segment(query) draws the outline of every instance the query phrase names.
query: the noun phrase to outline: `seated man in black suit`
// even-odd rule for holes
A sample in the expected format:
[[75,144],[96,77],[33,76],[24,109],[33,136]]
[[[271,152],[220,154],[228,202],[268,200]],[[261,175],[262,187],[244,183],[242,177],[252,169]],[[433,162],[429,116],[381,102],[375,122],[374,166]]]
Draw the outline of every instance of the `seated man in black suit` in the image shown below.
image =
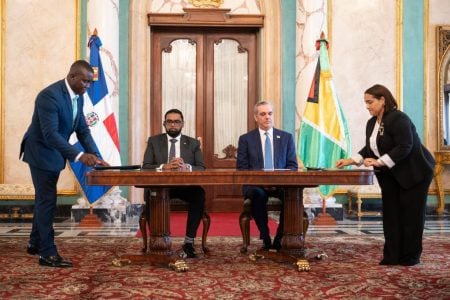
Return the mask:
[[[204,170],[205,168],[199,141],[195,139],[181,134],[184,123],[183,113],[177,109],[172,109],[166,112],[163,124],[167,134],[160,134],[149,138],[145,153],[142,167],[149,169],[176,170]],[[193,243],[204,211],[205,193],[202,187],[198,186],[192,186],[186,187],[171,188],[169,194],[170,198],[179,198],[189,203],[188,215],[186,229],[186,234],[183,249],[188,258],[193,258],[197,257]],[[147,196],[149,191],[145,191]]]

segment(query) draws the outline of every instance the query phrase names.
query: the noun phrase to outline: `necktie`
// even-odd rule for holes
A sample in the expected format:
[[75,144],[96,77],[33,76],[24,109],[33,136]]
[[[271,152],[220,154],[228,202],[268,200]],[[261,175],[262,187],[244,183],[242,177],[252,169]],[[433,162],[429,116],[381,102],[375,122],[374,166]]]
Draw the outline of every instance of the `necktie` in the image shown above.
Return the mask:
[[170,139],[171,144],[169,152],[169,157],[168,162],[170,162],[175,156],[175,144],[177,141],[177,139]]
[[77,105],[77,101],[79,96],[77,95],[76,94],[72,100],[73,116],[73,121],[75,121],[77,113],[78,108]]
[[268,132],[265,132],[266,139],[265,140],[265,144],[264,163],[264,169],[273,169],[272,152],[272,147],[270,139],[269,134]]

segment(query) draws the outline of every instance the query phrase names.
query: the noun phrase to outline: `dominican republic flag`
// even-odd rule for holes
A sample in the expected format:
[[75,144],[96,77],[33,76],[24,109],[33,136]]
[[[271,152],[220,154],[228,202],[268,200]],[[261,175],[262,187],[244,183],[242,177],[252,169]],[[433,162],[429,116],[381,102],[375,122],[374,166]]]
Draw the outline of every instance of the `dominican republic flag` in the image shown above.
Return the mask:
[[[304,167],[321,168],[334,168],[336,160],[349,157],[351,152],[350,143],[350,138],[346,119],[337,96],[330,69],[328,53],[328,44],[322,32],[321,39],[316,42],[316,48],[320,53],[316,69],[306,104],[305,109],[300,126],[297,150]],[[322,197],[326,198],[332,196],[336,186],[324,185],[326,186],[319,186],[319,191]]]
[[[102,44],[100,39],[95,33],[89,39],[88,46],[90,49],[90,64],[94,70],[94,79],[89,88],[86,95],[84,95],[84,114],[92,135],[97,147],[98,152],[103,159],[111,165],[116,166],[121,165],[120,156],[120,148],[119,139],[115,114],[112,104],[111,97],[108,93],[108,89],[99,51]],[[85,174],[92,169],[79,162],[70,162],[71,167],[81,188],[83,195],[91,205],[101,198],[110,190],[111,186],[87,186]],[[73,133],[70,142],[81,151],[85,151]]]

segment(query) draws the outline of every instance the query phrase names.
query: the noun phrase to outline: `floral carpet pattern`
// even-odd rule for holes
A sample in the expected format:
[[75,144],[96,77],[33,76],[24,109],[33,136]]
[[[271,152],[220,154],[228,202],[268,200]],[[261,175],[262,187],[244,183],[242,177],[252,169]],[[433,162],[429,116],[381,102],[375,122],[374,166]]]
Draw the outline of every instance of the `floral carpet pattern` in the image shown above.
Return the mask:
[[[448,235],[428,235],[424,237],[424,250],[421,264],[413,267],[395,266],[379,266],[383,243],[383,236],[308,236],[306,242],[308,260],[312,269],[308,272],[298,272],[292,265],[268,260],[249,261],[248,255],[240,254],[241,238],[233,237],[211,237],[208,241],[211,252],[196,259],[186,259],[189,269],[185,272],[176,272],[164,266],[142,265],[112,266],[112,260],[121,254],[139,254],[141,243],[140,238],[120,237],[57,238],[57,244],[61,254],[74,262],[74,268],[58,269],[38,266],[38,258],[25,254],[26,238],[0,238],[0,299],[450,299],[450,240]],[[260,240],[252,239],[249,251],[255,251],[260,245]],[[178,250],[181,246],[182,238],[173,238],[173,249]],[[324,253],[326,258],[320,260],[315,257]]]

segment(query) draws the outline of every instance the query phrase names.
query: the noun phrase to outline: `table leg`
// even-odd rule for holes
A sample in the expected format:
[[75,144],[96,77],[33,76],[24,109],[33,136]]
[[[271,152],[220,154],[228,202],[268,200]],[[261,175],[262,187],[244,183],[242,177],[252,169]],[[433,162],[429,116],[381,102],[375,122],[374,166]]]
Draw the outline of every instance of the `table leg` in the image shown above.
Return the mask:
[[149,202],[150,206],[149,209],[150,212],[149,221],[151,232],[150,231],[149,249],[149,253],[152,254],[171,255],[173,254],[171,249],[172,243],[170,236],[170,201],[168,193],[168,189],[159,189],[156,193],[157,196],[152,196]]
[[281,242],[282,246],[281,252],[292,255],[303,257],[305,256],[304,248],[303,225],[303,211],[304,211],[302,195],[303,189],[301,188],[286,188],[286,197],[284,200],[284,228],[283,237]]
[[122,266],[127,264],[140,263],[144,263],[161,264],[166,265],[176,271],[186,271],[188,268],[184,260],[180,259],[171,249],[172,243],[170,236],[170,205],[169,192],[167,188],[162,188],[158,189],[154,189],[156,196],[151,196],[148,202],[149,207],[147,211],[149,211],[149,215],[147,220],[150,228],[149,247],[148,253],[141,255],[122,255],[120,258],[113,260],[113,265],[118,266]]

